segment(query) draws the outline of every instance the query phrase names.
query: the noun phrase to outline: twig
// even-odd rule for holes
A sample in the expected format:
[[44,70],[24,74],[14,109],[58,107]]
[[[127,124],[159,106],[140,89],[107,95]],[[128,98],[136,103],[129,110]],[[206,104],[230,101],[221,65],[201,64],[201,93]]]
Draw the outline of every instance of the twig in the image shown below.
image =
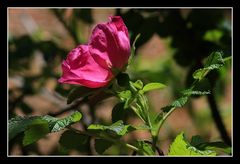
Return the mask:
[[64,108],[60,109],[60,111],[55,113],[50,113],[49,115],[54,117],[64,113],[68,111],[70,111],[87,102],[86,101],[85,99],[79,99],[73,102],[73,103],[68,106]]
[[221,136],[221,137],[226,144],[230,146],[231,146],[231,140],[227,133],[227,131],[225,127],[221,117],[219,111],[214,95],[213,90],[211,90],[211,94],[210,94],[207,96],[209,105],[210,105],[210,107],[212,115],[213,118],[217,128]]
[[164,154],[162,150],[155,145],[154,146],[153,142],[146,140],[144,140],[144,142],[152,145],[157,151],[160,156],[163,156]]
[[55,9],[52,10],[55,15],[60,22],[62,23],[65,28],[69,33],[72,37],[74,41],[75,45],[80,44],[78,39],[76,33],[72,30],[70,28],[64,20],[60,13]]

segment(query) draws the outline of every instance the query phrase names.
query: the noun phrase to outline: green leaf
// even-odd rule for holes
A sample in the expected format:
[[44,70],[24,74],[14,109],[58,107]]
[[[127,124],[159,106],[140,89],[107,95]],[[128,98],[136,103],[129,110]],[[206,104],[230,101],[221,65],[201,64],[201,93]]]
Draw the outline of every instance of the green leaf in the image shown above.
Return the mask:
[[195,91],[194,89],[194,91],[190,89],[188,89],[181,92],[183,93],[181,94],[186,95],[203,95],[210,94],[210,91]]
[[82,87],[73,88],[75,89],[71,90],[68,96],[67,100],[67,104],[69,104],[73,102],[75,100],[82,97],[84,98],[92,94],[98,90],[100,89],[87,88],[87,87],[80,86]]
[[124,90],[126,91],[122,91],[118,93],[118,96],[122,102],[125,102],[124,107],[125,109],[128,108],[128,107],[131,102],[130,99],[131,101],[132,96],[132,92],[129,90]]
[[145,85],[142,90],[143,92],[147,92],[151,90],[160,89],[164,88],[167,86],[161,83],[149,83]]
[[201,136],[197,135],[195,136],[193,136],[190,143],[192,146],[196,146],[202,143],[206,143],[205,142],[202,138]]
[[[33,124],[35,120],[38,120],[47,121],[50,132],[55,132],[59,131],[72,124],[79,121],[80,120],[82,116],[80,112],[77,111],[72,114],[62,119],[59,119],[48,115],[42,116],[23,117],[19,116],[11,119],[10,121],[9,119],[9,140],[13,139],[14,137],[20,133],[24,132],[29,126]],[[39,125],[35,125],[33,126],[37,126]],[[27,133],[31,133],[31,130],[30,132]]]
[[169,111],[173,108],[183,107],[186,103],[188,101],[188,97],[187,96],[185,97],[181,97],[173,102],[169,105],[165,107],[162,108],[163,112],[167,113]]
[[66,131],[62,134],[60,139],[59,142],[61,145],[63,147],[67,149],[75,149],[79,151],[84,152],[88,151],[89,143],[89,138],[90,140],[89,136],[83,135],[84,134],[79,134],[73,131],[69,130]]
[[124,125],[122,120],[120,120],[118,121],[113,124],[109,126],[99,125],[101,124],[93,124],[88,127],[88,131],[89,130],[93,132],[103,132],[103,134],[108,136],[110,135],[112,137],[118,138],[134,130],[136,130],[136,128],[130,125]]
[[26,146],[33,143],[37,141],[44,136],[49,133],[49,131],[48,122],[40,119],[35,119],[27,129],[24,133],[23,144],[23,146]]
[[222,52],[213,52],[213,54],[212,52],[210,56],[208,56],[208,58],[206,60],[204,67],[208,67],[212,65],[217,65],[217,67],[220,67],[224,65],[224,61],[222,57],[223,56]]
[[76,122],[80,121],[80,120],[82,117],[81,113],[77,111],[75,112],[69,116],[66,117],[62,119],[58,119],[54,117],[49,116],[47,115],[48,116],[43,116],[42,119],[48,121],[51,132],[55,132],[59,131],[72,124]]
[[122,91],[118,93],[119,98],[123,101],[127,101],[126,100],[131,98],[132,96],[132,92],[129,90],[124,90],[126,91]]
[[194,146],[200,150],[212,150],[218,152],[223,152],[230,155],[231,153],[231,147],[227,145],[223,142],[207,142],[202,139],[198,134],[197,136],[193,136],[191,140],[190,144]]
[[142,89],[144,84],[143,83],[141,80],[138,80],[133,83],[132,84],[134,87],[138,89]]
[[140,35],[139,33],[135,38],[133,43],[132,46],[131,50],[131,54],[128,61],[128,65],[130,65],[132,61],[135,54],[136,47],[135,46],[137,40],[139,39]]
[[200,80],[204,78],[209,72],[210,71],[216,69],[218,69],[224,65],[224,61],[222,57],[222,53],[220,52],[213,52],[206,60],[204,67],[205,68],[201,68],[197,70],[193,73],[193,78],[196,79]]
[[214,30],[210,30],[206,31],[203,37],[205,41],[206,40],[212,42],[219,42],[219,41],[223,35],[223,31],[222,31],[218,29],[212,29]]
[[15,136],[22,132],[26,130],[26,129],[34,120],[38,118],[37,116],[31,117],[24,117],[18,116],[9,120],[9,140],[13,139]]
[[102,155],[107,149],[113,145],[113,143],[109,141],[102,139],[95,139],[95,149],[98,154]]
[[137,141],[137,146],[139,150],[137,153],[140,155],[155,155],[155,153],[153,149],[152,150],[152,146],[151,146],[147,143],[146,143],[143,141]]
[[126,104],[122,102],[117,104],[116,104],[112,110],[112,122],[115,122],[119,120],[123,120],[126,118],[124,117],[126,113],[126,109],[124,108],[124,104]]
[[183,132],[176,137],[174,141],[170,146],[169,152],[168,155],[171,156],[216,156],[216,152],[211,150],[200,150],[193,146],[189,144],[185,137]]
[[207,143],[202,143],[196,146],[196,147],[200,149],[211,150],[218,152],[223,152],[230,155],[231,153],[231,147],[227,145],[223,142],[205,142]]
[[163,112],[159,113],[155,116],[155,117],[151,119],[152,125],[151,132],[152,136],[157,137],[158,135],[158,131],[160,126],[162,122],[161,122],[163,118]]

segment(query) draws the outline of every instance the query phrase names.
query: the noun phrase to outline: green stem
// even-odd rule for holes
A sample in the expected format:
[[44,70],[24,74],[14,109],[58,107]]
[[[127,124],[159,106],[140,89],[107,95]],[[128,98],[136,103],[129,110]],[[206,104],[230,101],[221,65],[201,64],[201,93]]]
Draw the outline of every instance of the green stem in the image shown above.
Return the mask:
[[176,109],[178,108],[175,107],[173,107],[165,114],[160,122],[159,127],[157,131],[157,136],[156,136],[158,139],[159,132],[163,124],[170,114]]
[[231,60],[231,56],[227,57],[222,60],[225,62],[229,60]]
[[[153,136],[153,143],[156,144],[160,130],[162,126],[165,121],[176,108],[177,110],[177,107],[173,107],[165,114],[164,112],[163,115],[164,113],[163,117],[160,122],[158,127],[156,135]],[[192,84],[190,88],[192,90],[200,80],[196,79]],[[189,95],[188,98],[190,97]]]
[[140,150],[136,147],[130,144],[126,143],[125,146],[135,151],[139,151]]

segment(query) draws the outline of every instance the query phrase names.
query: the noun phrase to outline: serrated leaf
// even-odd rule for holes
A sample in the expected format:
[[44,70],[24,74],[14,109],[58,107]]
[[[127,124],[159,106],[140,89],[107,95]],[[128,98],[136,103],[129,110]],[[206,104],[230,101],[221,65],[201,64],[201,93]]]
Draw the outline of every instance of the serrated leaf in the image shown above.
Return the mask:
[[100,89],[89,88],[81,86],[82,87],[73,88],[75,89],[71,90],[68,96],[67,100],[67,104],[69,104],[73,102],[75,100],[79,98],[83,97],[83,98],[88,96],[92,94],[98,90]]
[[216,152],[211,150],[200,150],[193,146],[189,144],[185,137],[183,132],[176,137],[174,141],[170,146],[169,152],[168,155],[171,156],[216,156]]
[[191,141],[191,145],[192,145],[199,149],[200,150],[212,150],[218,152],[223,152],[230,155],[231,153],[231,147],[226,144],[223,142],[207,142],[203,140],[200,136],[193,136]]
[[29,125],[27,129],[24,133],[23,144],[23,146],[26,146],[33,143],[37,141],[44,136],[49,133],[49,129],[48,122],[39,118],[40,119],[36,119],[30,124],[32,125]]
[[182,97],[176,100],[172,103],[172,106],[177,107],[183,107],[186,103],[188,99],[188,97]]
[[204,67],[205,68],[201,68],[197,70],[193,73],[193,77],[194,79],[198,79],[200,80],[204,78],[209,72],[210,71],[216,69],[218,69],[224,65],[224,61],[222,57],[222,53],[220,52],[213,52],[206,60]]
[[102,155],[107,149],[113,145],[113,143],[109,141],[102,139],[95,139],[95,149],[98,154]]
[[79,134],[73,131],[67,130],[69,131],[66,131],[62,134],[60,139],[59,142],[61,145],[63,147],[67,149],[75,149],[79,151],[84,152],[88,151],[89,143],[89,136],[83,135],[84,134]]
[[223,58],[221,57],[224,55],[220,52],[214,52],[209,56],[207,57],[209,58],[207,58],[204,66],[207,67],[212,65],[217,64],[221,66],[223,66],[224,62]]
[[212,150],[218,152],[223,152],[229,155],[231,154],[231,147],[222,142],[204,142],[206,143],[201,143],[195,146],[199,149],[202,150],[202,149],[205,150]]
[[203,95],[210,94],[210,91],[199,91],[188,89],[181,92],[183,93],[181,94],[186,95]]
[[167,86],[161,83],[149,83],[145,85],[142,90],[143,92],[147,92],[152,90],[165,88]]
[[9,119],[9,140],[13,139],[14,137],[20,133],[25,131],[29,125],[30,126],[36,119],[39,119],[43,121],[47,121],[50,132],[55,132],[59,131],[72,124],[79,121],[80,120],[82,116],[80,112],[77,111],[75,112],[69,116],[66,117],[62,119],[59,119],[48,115],[42,116],[23,117],[19,116],[11,119],[10,121]]
[[155,155],[155,153],[153,149],[152,150],[152,146],[151,146],[147,143],[146,143],[143,141],[137,141],[137,146],[139,150],[137,153],[140,155]]
[[41,118],[49,122],[49,125],[51,132],[56,132],[61,130],[73,123],[80,121],[80,120],[82,117],[81,113],[77,111],[75,112],[69,116],[66,117],[62,119],[58,119],[54,117],[48,116],[44,116]]
[[186,103],[188,101],[188,97],[187,96],[185,97],[181,97],[173,102],[169,105],[165,107],[162,108],[163,112],[167,113],[167,112],[173,108],[183,107]]
[[197,135],[198,136],[193,136],[190,143],[193,147],[194,146],[200,150],[213,150],[217,152],[223,152],[230,155],[231,153],[231,147],[227,145],[223,142],[207,142],[202,139],[201,136]]
[[18,116],[9,120],[9,140],[13,139],[15,136],[22,132],[26,130],[26,129],[33,121],[34,120],[40,117],[35,116],[33,117],[24,117]]
[[109,126],[102,125],[98,124],[93,124],[88,127],[88,130],[97,132],[103,132],[104,134],[109,135],[112,137],[117,137],[117,138],[122,136],[134,130],[136,130],[136,128],[130,125],[124,125],[122,120],[120,120],[118,121],[113,124]]

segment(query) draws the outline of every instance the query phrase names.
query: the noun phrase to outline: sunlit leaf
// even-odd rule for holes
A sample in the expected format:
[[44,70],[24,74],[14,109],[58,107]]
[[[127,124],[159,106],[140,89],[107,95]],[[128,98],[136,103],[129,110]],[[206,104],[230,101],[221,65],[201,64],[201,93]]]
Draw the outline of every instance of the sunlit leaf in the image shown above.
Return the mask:
[[72,114],[62,119],[56,119],[55,117],[47,116],[43,116],[42,119],[48,121],[51,133],[52,132],[56,132],[61,130],[73,123],[80,121],[80,120],[82,117],[81,113],[77,111]]
[[[72,124],[79,121],[80,120],[82,116],[81,113],[76,111],[72,114],[66,117],[61,119],[53,117],[48,115],[42,116],[23,117],[20,116],[13,118],[10,120],[9,121],[9,140],[13,139],[14,137],[20,133],[24,132],[27,128],[29,126],[36,120],[38,120],[47,121],[50,132],[55,132],[59,131]],[[32,131],[27,132],[29,133],[33,133],[31,132],[34,131],[34,127]],[[39,125],[34,125],[37,126]]]
[[142,90],[143,92],[147,92],[152,90],[165,88],[167,86],[161,83],[149,83],[145,85]]
[[182,90],[182,94],[187,95],[203,95],[210,94],[210,91],[200,91],[188,89],[183,91]]
[[117,138],[122,136],[134,130],[136,130],[136,128],[130,125],[124,125],[122,120],[120,120],[118,121],[113,124],[109,126],[102,125],[98,124],[93,124],[88,127],[88,130],[94,132],[102,132],[107,135],[110,135],[112,137],[117,137]]
[[216,152],[211,150],[200,150],[193,146],[189,144],[189,143],[186,139],[183,132],[176,137],[174,141],[170,146],[169,152],[168,155],[171,156],[216,156]]
[[224,65],[224,61],[222,57],[222,53],[220,52],[213,52],[206,60],[204,67],[197,70],[193,73],[193,77],[194,79],[198,79],[200,80],[204,78],[211,70],[218,69]]

